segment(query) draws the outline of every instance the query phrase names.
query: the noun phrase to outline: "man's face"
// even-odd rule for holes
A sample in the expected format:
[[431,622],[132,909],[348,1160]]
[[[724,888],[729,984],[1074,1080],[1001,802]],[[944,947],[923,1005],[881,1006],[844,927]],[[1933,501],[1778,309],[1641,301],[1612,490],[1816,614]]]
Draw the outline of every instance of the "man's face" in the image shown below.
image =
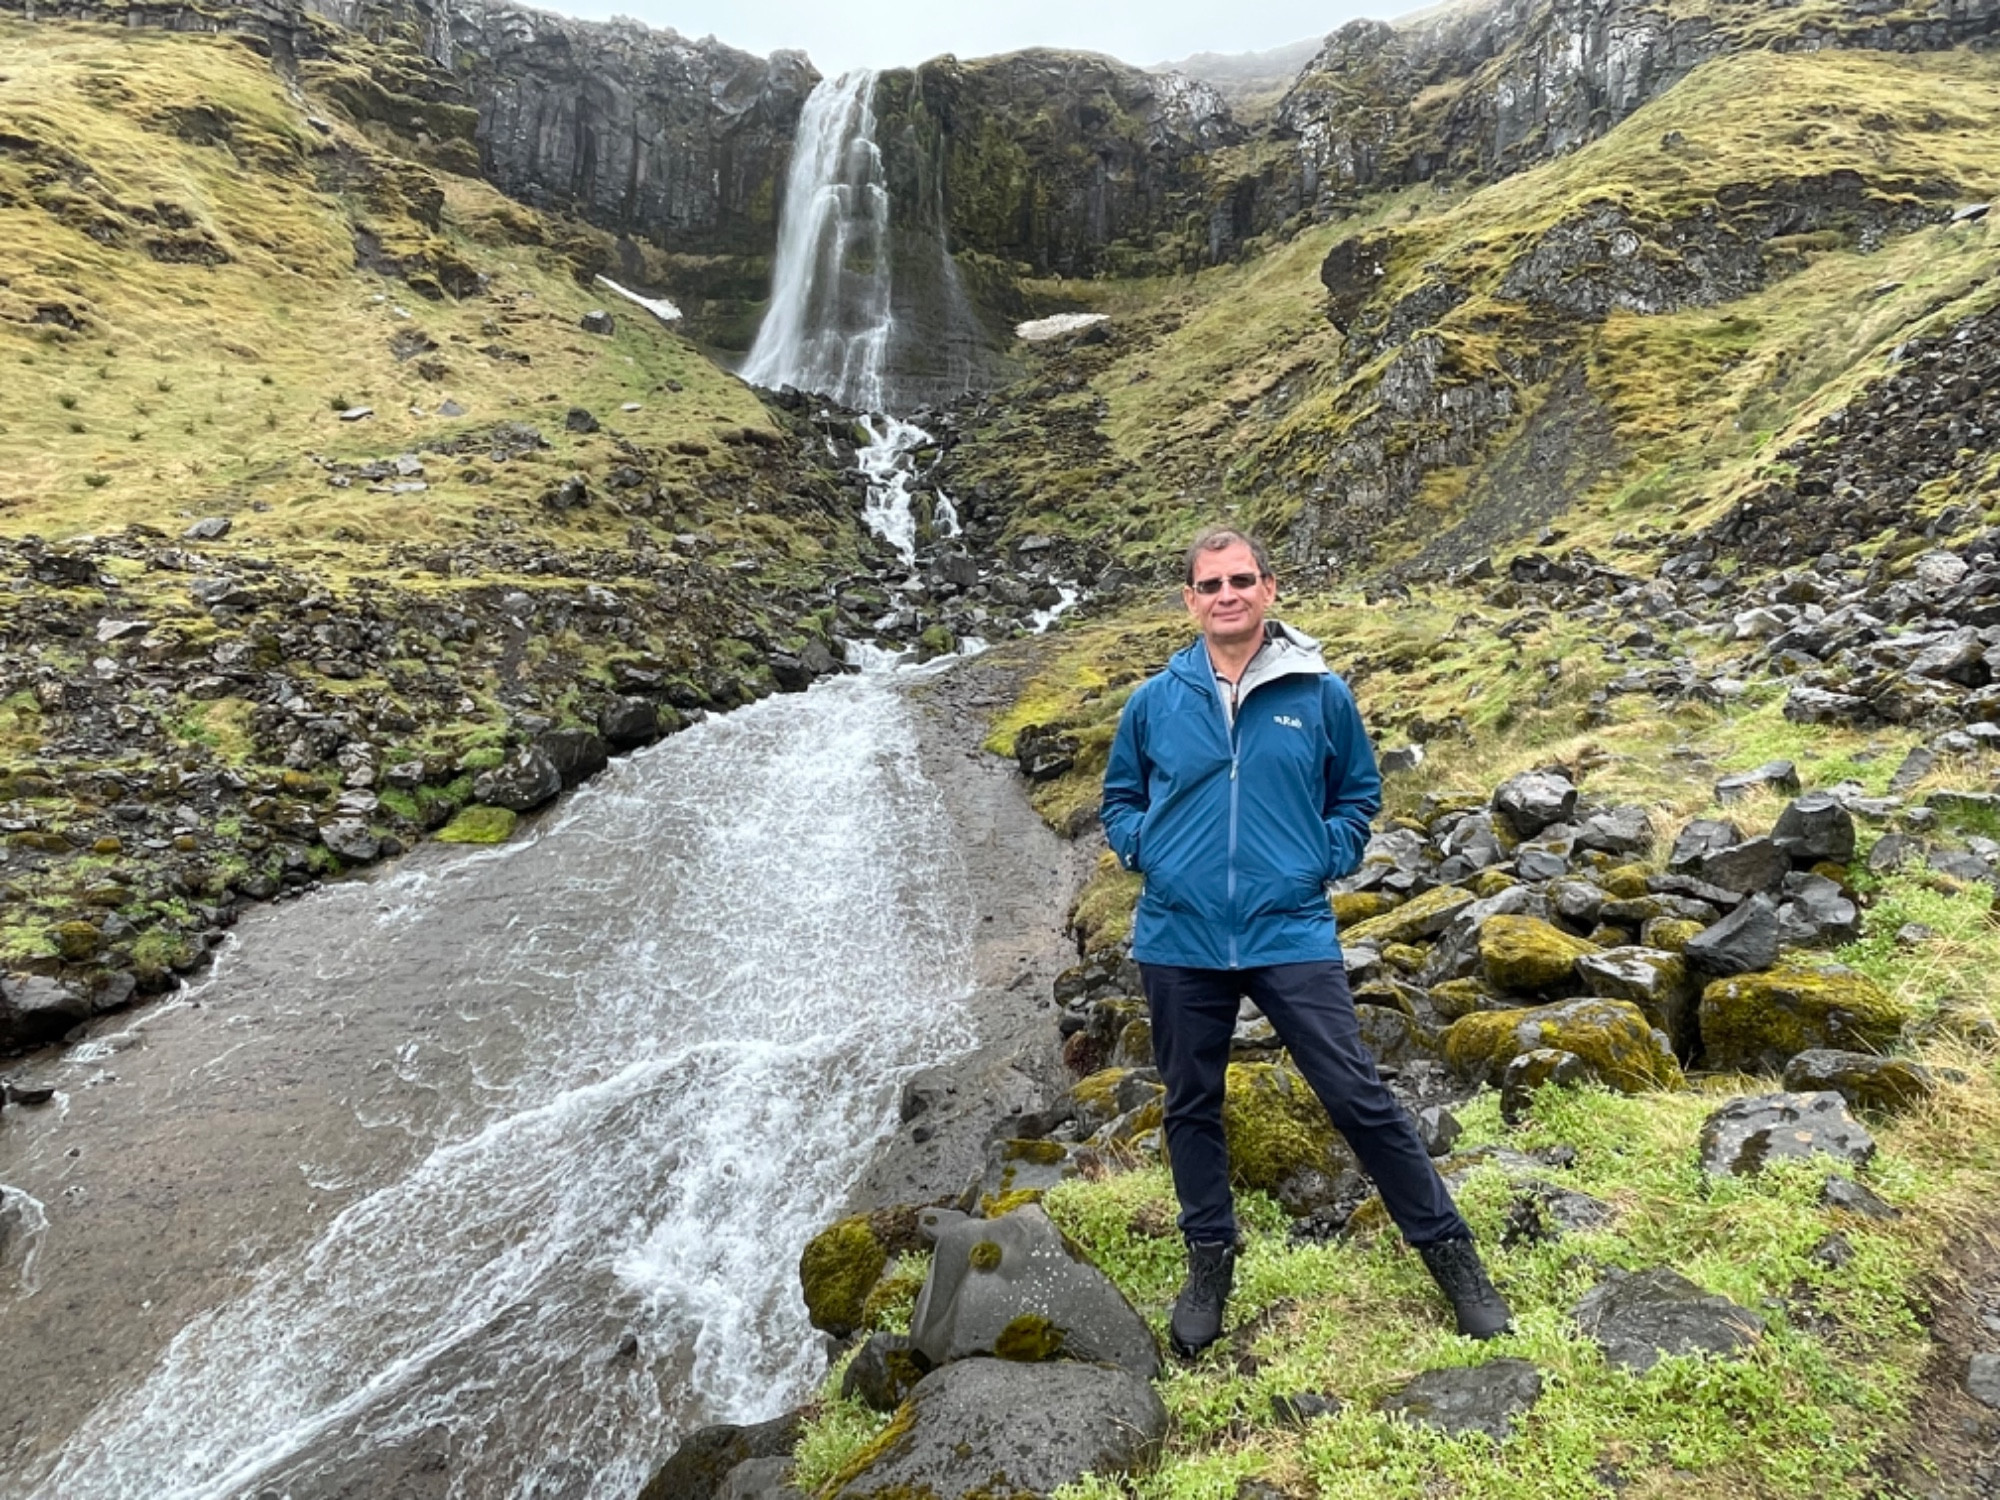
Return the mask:
[[[1222,550],[1201,552],[1194,563],[1194,584],[1183,588],[1184,603],[1207,641],[1217,645],[1232,645],[1261,637],[1266,611],[1276,598],[1276,579],[1260,575],[1256,560],[1248,546],[1234,542]],[[1216,588],[1214,592],[1204,592],[1203,584]]]

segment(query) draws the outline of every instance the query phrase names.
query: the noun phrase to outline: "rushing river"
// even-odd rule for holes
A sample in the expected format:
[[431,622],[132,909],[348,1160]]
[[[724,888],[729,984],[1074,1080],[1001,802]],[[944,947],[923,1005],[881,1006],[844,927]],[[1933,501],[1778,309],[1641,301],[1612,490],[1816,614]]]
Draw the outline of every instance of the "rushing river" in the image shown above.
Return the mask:
[[768,1417],[802,1398],[824,1366],[796,1293],[795,1262],[808,1236],[833,1215],[894,1127],[898,1085],[912,1071],[969,1047],[973,917],[965,869],[939,789],[923,774],[911,705],[881,673],[837,679],[709,721],[615,766],[511,846],[471,853],[426,849],[385,878],[342,885],[250,920],[255,932],[187,992],[38,1067],[64,1093],[42,1110],[10,1110],[0,1131],[0,1178],[46,1208],[30,1278],[0,1287],[0,1495],[70,1500],[273,1495],[632,1496],[677,1434],[703,1422]]

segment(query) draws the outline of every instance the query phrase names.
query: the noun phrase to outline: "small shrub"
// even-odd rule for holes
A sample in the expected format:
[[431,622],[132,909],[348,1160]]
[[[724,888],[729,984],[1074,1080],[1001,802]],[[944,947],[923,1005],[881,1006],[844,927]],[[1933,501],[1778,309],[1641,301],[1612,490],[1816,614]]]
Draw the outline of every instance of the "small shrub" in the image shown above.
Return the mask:
[[84,475],[84,482],[89,488],[96,489],[103,488],[109,481],[110,475],[100,472],[91,472]]

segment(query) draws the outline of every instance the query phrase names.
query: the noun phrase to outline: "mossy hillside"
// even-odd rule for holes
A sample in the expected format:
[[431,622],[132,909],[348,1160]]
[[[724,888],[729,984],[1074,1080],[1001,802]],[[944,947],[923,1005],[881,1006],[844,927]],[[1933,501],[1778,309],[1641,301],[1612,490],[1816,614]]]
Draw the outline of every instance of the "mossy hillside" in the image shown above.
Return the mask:
[[[554,515],[535,503],[567,471],[598,479],[621,460],[618,437],[646,450],[660,474],[670,527],[721,519],[757,540],[758,514],[739,517],[741,492],[769,488],[764,512],[783,508],[782,491],[758,484],[761,448],[737,438],[745,430],[779,436],[756,396],[638,308],[578,282],[579,262],[555,246],[592,240],[507,201],[475,179],[427,169],[375,147],[327,101],[295,103],[262,59],[231,39],[0,22],[0,123],[27,144],[0,166],[9,273],[0,294],[0,357],[16,396],[0,426],[6,525],[57,537],[141,520],[168,527],[194,514],[256,514],[255,531],[308,557],[355,566],[354,544],[459,539],[511,518],[516,529],[573,544],[622,538],[627,521],[605,505]],[[503,421],[533,423],[552,447],[507,465],[429,463],[421,495],[376,493],[363,483],[335,492],[311,456],[362,463],[450,440]],[[423,268],[445,252],[487,280],[426,300]],[[595,410],[615,433],[570,434],[562,423],[571,405]],[[582,333],[576,319],[601,305],[620,325],[609,340]],[[336,119],[330,135],[306,124],[312,106]],[[335,408],[366,405],[374,417],[343,424]],[[438,414],[448,399],[466,410],[462,419]]]

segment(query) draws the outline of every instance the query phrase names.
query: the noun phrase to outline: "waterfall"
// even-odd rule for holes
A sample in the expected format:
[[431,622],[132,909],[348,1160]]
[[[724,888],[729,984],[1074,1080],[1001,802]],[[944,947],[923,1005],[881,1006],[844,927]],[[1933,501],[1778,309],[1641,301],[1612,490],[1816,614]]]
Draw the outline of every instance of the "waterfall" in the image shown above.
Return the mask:
[[873,70],[859,70],[818,83],[802,111],[783,204],[771,303],[741,374],[748,382],[771,389],[788,385],[829,397],[847,406],[876,413],[885,409],[884,374],[893,321],[891,297],[890,197],[874,135]]

